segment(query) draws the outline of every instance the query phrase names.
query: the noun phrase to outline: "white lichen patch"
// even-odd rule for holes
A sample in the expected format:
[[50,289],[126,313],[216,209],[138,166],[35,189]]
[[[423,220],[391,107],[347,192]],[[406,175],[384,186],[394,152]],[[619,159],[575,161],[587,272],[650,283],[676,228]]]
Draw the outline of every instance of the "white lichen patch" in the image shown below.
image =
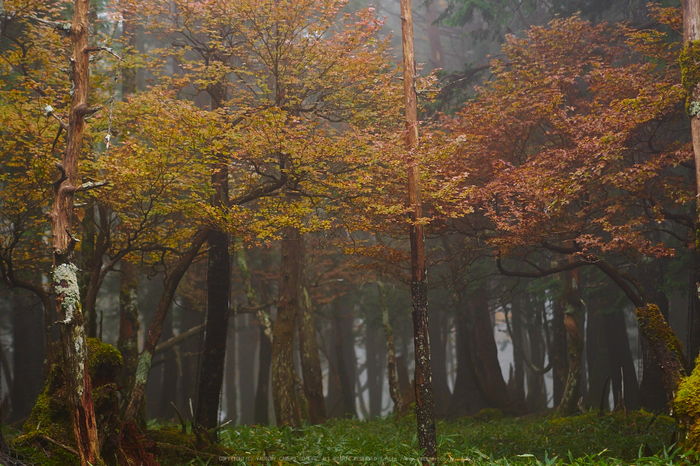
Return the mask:
[[147,380],[149,372],[150,372],[152,356],[148,351],[144,351],[139,358],[136,372],[135,383],[138,384],[145,384]]
[[78,268],[73,264],[68,263],[56,266],[53,270],[53,285],[56,295],[62,297],[61,306],[65,318],[59,323],[67,324],[71,322],[75,314],[80,308],[80,294],[77,275]]

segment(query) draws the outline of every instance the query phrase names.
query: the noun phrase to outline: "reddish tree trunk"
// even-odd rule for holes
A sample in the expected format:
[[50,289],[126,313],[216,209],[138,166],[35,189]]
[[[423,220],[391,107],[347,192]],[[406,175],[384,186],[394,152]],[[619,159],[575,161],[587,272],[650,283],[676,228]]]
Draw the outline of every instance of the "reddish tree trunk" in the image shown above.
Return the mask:
[[411,222],[410,231],[412,280],[411,285],[415,355],[415,381],[417,428],[419,444],[423,452],[423,464],[435,463],[437,458],[435,423],[427,308],[427,286],[424,237],[422,221],[422,210],[419,163],[414,157],[413,152],[417,149],[418,143],[417,97],[415,86],[415,62],[411,0],[401,0],[404,91],[406,134],[406,145],[409,152],[408,188]]
[[61,336],[61,343],[65,361],[66,389],[73,422],[75,438],[82,466],[94,465],[101,461],[100,456],[90,378],[87,372],[87,353],[82,309],[78,284],[77,269],[74,263],[73,252],[76,240],[71,234],[73,215],[74,195],[79,189],[78,161],[83,145],[83,136],[85,125],[84,117],[90,112],[87,105],[89,70],[88,38],[89,34],[89,0],[76,0],[70,34],[72,49],[71,71],[73,92],[64,156],[59,168],[62,176],[54,185],[54,202],[50,216],[52,223],[53,258],[54,262],[52,286],[55,296]]

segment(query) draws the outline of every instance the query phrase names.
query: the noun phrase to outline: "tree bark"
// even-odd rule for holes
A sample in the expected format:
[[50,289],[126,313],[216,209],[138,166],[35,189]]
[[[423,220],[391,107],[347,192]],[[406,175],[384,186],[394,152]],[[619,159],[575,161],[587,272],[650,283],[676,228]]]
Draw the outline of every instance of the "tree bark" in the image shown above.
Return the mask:
[[403,412],[405,408],[402,394],[399,385],[397,374],[395,346],[394,342],[393,329],[390,323],[388,306],[386,300],[386,295],[384,289],[384,284],[381,282],[377,282],[378,291],[379,293],[381,306],[382,324],[386,340],[387,360],[387,368],[390,397],[394,404],[394,411],[400,416]]
[[582,369],[582,360],[584,341],[578,326],[578,322],[582,309],[581,295],[578,270],[564,272],[563,301],[565,305],[563,316],[563,322],[568,334],[568,349],[569,356],[567,377],[561,400],[556,409],[555,414],[568,417],[578,411],[577,404],[580,397],[580,385]]
[[54,290],[61,335],[61,344],[65,360],[66,388],[73,424],[75,438],[82,466],[101,464],[90,378],[87,372],[87,352],[83,317],[77,273],[78,269],[74,263],[73,252],[76,241],[72,234],[74,195],[79,188],[78,160],[83,147],[84,119],[89,112],[87,102],[89,71],[89,19],[89,0],[75,0],[70,36],[72,51],[71,72],[73,93],[70,108],[69,125],[66,140],[66,148],[60,166],[61,178],[54,183],[54,201],[50,216],[52,225],[53,267],[52,286]]
[[419,162],[414,153],[418,146],[417,96],[415,86],[415,78],[416,66],[415,62],[411,0],[401,0],[404,92],[406,135],[406,144],[409,155],[408,180],[408,191],[411,221],[410,232],[412,278],[411,279],[412,311],[414,332],[416,412],[419,447],[423,450],[423,465],[437,462],[437,451],[431,366],[427,305],[427,297],[428,291],[426,274],[425,249],[423,228]]
[[197,406],[195,414],[195,421],[207,429],[215,428],[218,423],[218,416],[221,392],[223,384],[223,377],[229,314],[230,259],[228,249],[228,234],[214,230],[209,237],[209,256],[207,276],[207,313],[205,327],[205,338],[198,381]]
[[277,318],[275,322],[272,346],[272,380],[273,400],[277,422],[281,426],[287,425],[297,427],[301,424],[294,385],[293,347],[295,323],[297,318],[299,303],[300,279],[300,269],[303,258],[303,239],[298,229],[294,227],[285,227],[282,234],[281,255],[278,308]]
[[300,351],[304,393],[308,402],[309,415],[311,424],[323,424],[326,420],[326,412],[325,399],[323,393],[323,382],[316,332],[315,318],[311,306],[310,296],[307,289],[303,286],[301,295],[299,337],[299,347]]
[[141,353],[138,360],[134,386],[124,417],[125,421],[133,420],[140,409],[149,373],[151,368],[153,355],[162,331],[162,326],[180,281],[182,277],[196,256],[199,250],[210,234],[210,230],[205,227],[196,232],[189,248],[178,260],[165,280],[165,288],[158,305]]
[[[125,259],[120,262],[121,278],[119,298],[120,310],[120,319],[119,336],[116,345],[122,356],[123,362],[122,374],[119,379],[119,384],[123,386],[122,392],[125,400],[128,400],[134,385],[138,356],[138,331],[140,327],[138,305],[138,281],[134,265]],[[124,413],[127,405],[123,402],[122,413]]]

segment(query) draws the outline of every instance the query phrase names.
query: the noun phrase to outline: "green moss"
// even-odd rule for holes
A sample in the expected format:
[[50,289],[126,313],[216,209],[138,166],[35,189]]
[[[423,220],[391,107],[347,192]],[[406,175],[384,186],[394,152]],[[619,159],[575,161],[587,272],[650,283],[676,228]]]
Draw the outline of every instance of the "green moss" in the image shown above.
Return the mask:
[[700,41],[689,41],[679,55],[679,61],[682,77],[682,84],[686,93],[686,112],[692,117],[700,114],[700,102],[693,101],[693,94],[700,80]]
[[649,332],[643,332],[653,345],[660,341],[672,352],[678,357],[681,363],[685,366],[682,345],[673,331],[664,318],[658,306],[651,304],[635,309],[638,322],[649,329]]
[[676,417],[683,432],[683,444],[687,448],[700,453],[700,365],[700,356],[696,361],[695,368],[690,376],[682,378],[675,398],[672,403],[675,417]]
[[[39,441],[45,452],[38,454],[41,458],[33,458],[39,464],[54,464],[46,461],[47,458],[61,457],[61,461],[55,464],[67,465],[80,464],[76,456],[45,440],[44,437],[48,437],[64,445],[75,448],[75,442],[71,416],[65,386],[65,380],[63,372],[63,358],[58,341],[50,352],[54,359],[49,362],[50,369],[45,381],[43,389],[36,401],[29,418],[23,428],[23,434],[15,439],[14,443],[18,448]],[[122,360],[120,354],[115,348],[90,337],[87,341],[87,365],[93,388],[92,393],[100,438],[109,438],[118,435],[118,395],[115,380],[121,369]],[[104,453],[109,454],[109,447]]]

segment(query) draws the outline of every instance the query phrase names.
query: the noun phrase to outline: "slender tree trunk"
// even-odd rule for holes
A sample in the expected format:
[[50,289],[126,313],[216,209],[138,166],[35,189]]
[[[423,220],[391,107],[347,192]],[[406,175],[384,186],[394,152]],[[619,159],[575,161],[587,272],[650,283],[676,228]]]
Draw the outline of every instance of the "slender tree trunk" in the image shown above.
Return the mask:
[[[625,322],[625,318],[621,310],[614,311],[605,313],[603,317],[605,333],[607,344],[614,401],[616,407],[622,403],[621,396],[624,396],[624,404],[627,409],[636,410],[640,408],[640,391],[630,347]],[[664,395],[662,390],[660,396]]]
[[401,391],[399,386],[397,374],[395,347],[394,341],[393,330],[390,323],[388,306],[386,300],[386,295],[384,289],[384,284],[381,282],[377,282],[378,290],[380,298],[383,330],[386,338],[387,360],[387,370],[390,396],[394,404],[395,412],[400,416],[404,410],[404,403]]
[[[120,319],[119,336],[117,342],[117,347],[123,358],[123,367],[119,382],[124,387],[122,391],[125,400],[128,400],[133,388],[138,358],[138,331],[140,327],[138,305],[138,281],[134,265],[126,259],[120,262],[121,275],[120,292],[119,296],[120,302]],[[122,414],[126,408],[126,402],[122,407]]]
[[335,331],[334,350],[336,358],[336,365],[341,396],[342,417],[347,418],[353,418],[357,416],[355,401],[356,389],[355,391],[356,360],[354,352],[354,339],[352,333],[352,324],[353,318],[351,313],[346,313],[336,298],[334,305],[334,323]]
[[11,391],[11,402],[12,408],[10,422],[28,417],[41,390],[43,381],[42,368],[44,362],[45,350],[42,339],[34,338],[42,332],[42,323],[43,306],[23,293],[12,297],[11,301],[13,305],[12,321],[13,325],[12,337],[14,350],[13,355],[13,368],[14,376],[8,380],[8,386],[15,386],[19,389]]
[[564,313],[566,305],[564,299],[560,296],[555,296],[553,302],[553,315],[551,323],[551,328],[552,340],[549,349],[549,358],[552,363],[553,381],[553,394],[554,406],[559,406],[563,396],[568,370],[567,345],[567,336],[566,329],[564,325]]
[[195,235],[189,248],[179,259],[165,280],[165,288],[157,307],[144,344],[144,348],[138,360],[134,387],[124,417],[126,421],[133,420],[140,409],[148,377],[151,367],[153,355],[162,331],[162,326],[180,281],[185,272],[196,256],[198,252],[210,233],[210,229],[202,228]]
[[[544,368],[544,355],[545,357],[542,323],[544,311],[544,303],[541,299],[535,298],[530,300],[533,311],[528,319],[526,324],[530,353],[530,361],[538,368]],[[526,371],[527,379],[527,393],[525,403],[527,412],[536,412],[543,411],[547,406],[547,398],[546,387],[544,381],[544,373],[541,371],[536,372],[528,367]]]
[[259,336],[258,327],[252,323],[252,316],[248,314],[243,317],[244,324],[237,325],[236,333],[238,341],[237,347],[238,373],[238,395],[240,399],[240,424],[254,424],[254,408],[255,390],[254,363],[251,357],[255,354]]
[[89,71],[89,20],[89,0],[76,0],[74,5],[73,20],[70,33],[72,51],[71,72],[73,92],[66,141],[66,149],[59,169],[62,176],[54,185],[54,201],[50,217],[52,222],[53,248],[53,289],[55,296],[61,336],[61,344],[65,361],[66,389],[73,422],[75,438],[82,466],[101,463],[90,377],[87,372],[87,352],[83,317],[77,273],[78,269],[74,263],[73,252],[76,241],[72,234],[74,195],[79,189],[78,159],[82,150],[86,115],[90,113],[87,102]]
[[411,286],[414,334],[415,358],[415,379],[417,428],[419,445],[423,452],[423,465],[437,462],[437,451],[431,366],[427,305],[427,286],[424,239],[422,220],[422,211],[419,163],[414,153],[418,146],[417,96],[415,86],[415,62],[411,0],[401,0],[404,92],[406,128],[406,145],[409,152],[408,183],[409,204],[411,211],[410,241],[411,245],[411,263],[412,277]]
[[513,344],[513,379],[509,381],[509,388],[511,399],[516,400],[520,403],[524,403],[525,397],[525,392],[524,353],[524,333],[523,329],[524,311],[522,304],[523,299],[519,296],[515,296],[512,301],[511,308],[511,325]]
[[282,234],[278,308],[277,318],[275,322],[272,346],[272,381],[273,399],[277,424],[298,427],[301,422],[295,394],[293,356],[295,323],[297,318],[299,302],[300,280],[300,268],[303,261],[303,240],[298,229],[293,227],[285,227]]
[[259,333],[259,367],[257,384],[255,398],[255,405],[254,422],[257,424],[269,424],[268,406],[270,377],[270,372],[272,357],[272,346],[270,341],[265,332],[265,328],[261,326]]
[[447,381],[446,354],[446,315],[445,310],[441,309],[433,311],[430,318],[432,323],[430,330],[430,337],[433,381],[435,398],[435,413],[436,417],[444,418],[448,416],[448,412],[451,395]]
[[368,418],[373,419],[381,415],[382,403],[383,381],[383,353],[381,350],[381,344],[378,333],[378,329],[371,326],[365,320],[365,340],[366,358],[367,380],[367,387],[369,394],[369,399]]
[[[177,399],[177,382],[178,376],[177,351],[177,347],[172,347],[163,352],[162,357],[163,357],[162,380],[159,399],[157,401],[157,417],[161,419],[166,419],[170,420],[175,417],[175,413],[172,407],[171,403],[176,403]],[[162,336],[166,341],[174,336],[172,317],[173,317],[171,312],[164,323]]]
[[316,332],[315,320],[311,306],[311,301],[307,289],[303,286],[300,307],[299,345],[303,379],[303,388],[308,403],[309,415],[311,424],[323,424],[326,419],[326,409],[323,391],[322,374]]
[[[252,424],[252,408],[252,404],[244,398],[244,393],[248,394],[246,389],[252,391],[254,366],[250,361],[250,355],[254,354],[255,348],[242,336],[249,331],[247,325],[248,315],[235,316],[231,321],[228,330],[227,346],[225,362],[226,414],[226,420],[235,424],[238,420],[240,413],[240,424]],[[239,394],[241,398],[241,411],[239,414],[238,403]],[[246,415],[251,413],[250,419],[246,419]],[[241,372],[237,378],[238,368]],[[243,320],[245,324],[238,324]],[[242,347],[248,343],[247,347]],[[254,398],[250,396],[250,401]]]

